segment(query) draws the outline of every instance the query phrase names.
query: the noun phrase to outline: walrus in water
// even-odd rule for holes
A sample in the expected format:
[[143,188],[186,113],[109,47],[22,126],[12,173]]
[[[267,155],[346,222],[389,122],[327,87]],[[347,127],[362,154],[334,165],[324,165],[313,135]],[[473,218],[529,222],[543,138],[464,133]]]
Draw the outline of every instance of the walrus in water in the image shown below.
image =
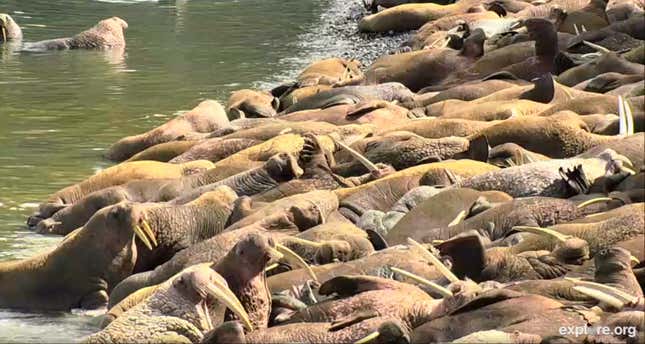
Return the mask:
[[4,43],[10,41],[20,41],[22,38],[22,30],[10,15],[4,13],[0,13],[0,43]]
[[124,35],[124,31],[128,28],[128,24],[122,19],[118,17],[113,17],[102,20],[96,25],[78,34],[71,37],[59,38],[24,44],[23,49],[25,51],[64,50],[67,49],[98,49],[125,48],[126,44]]

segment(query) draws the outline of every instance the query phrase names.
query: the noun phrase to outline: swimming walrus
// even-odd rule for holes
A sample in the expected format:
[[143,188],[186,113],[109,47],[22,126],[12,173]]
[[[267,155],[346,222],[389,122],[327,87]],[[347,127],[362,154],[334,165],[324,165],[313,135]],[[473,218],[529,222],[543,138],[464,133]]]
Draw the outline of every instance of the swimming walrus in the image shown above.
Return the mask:
[[124,32],[128,27],[127,22],[118,17],[112,17],[107,19],[102,20],[97,24],[91,28],[71,37],[53,39],[36,42],[25,43],[22,49],[26,51],[61,50],[68,49],[100,49],[123,48],[126,46]]

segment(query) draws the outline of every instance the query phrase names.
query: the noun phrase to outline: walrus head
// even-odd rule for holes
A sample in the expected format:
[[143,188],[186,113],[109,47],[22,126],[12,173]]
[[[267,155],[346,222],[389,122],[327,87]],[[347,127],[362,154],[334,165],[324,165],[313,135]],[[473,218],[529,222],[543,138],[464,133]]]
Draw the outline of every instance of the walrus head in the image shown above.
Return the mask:
[[101,20],[98,24],[99,27],[110,28],[119,27],[123,30],[125,30],[129,27],[126,21],[120,18],[115,16],[107,19]]
[[554,58],[559,51],[557,35],[557,32],[553,23],[547,19],[539,18],[528,18],[530,19],[521,20],[512,25],[511,29],[516,29],[525,28],[529,36],[529,39],[535,41],[535,48],[536,56],[541,57],[549,57]]
[[22,32],[20,28],[9,14],[0,13],[0,44],[12,40],[22,40]]

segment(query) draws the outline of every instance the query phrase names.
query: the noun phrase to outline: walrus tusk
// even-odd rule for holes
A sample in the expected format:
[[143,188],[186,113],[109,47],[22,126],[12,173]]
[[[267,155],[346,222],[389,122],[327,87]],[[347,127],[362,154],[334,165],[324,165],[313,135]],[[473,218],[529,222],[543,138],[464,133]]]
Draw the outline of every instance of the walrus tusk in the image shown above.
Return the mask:
[[364,156],[348,146],[343,143],[339,140],[334,137],[330,135],[329,137],[340,147],[345,150],[364,166],[371,172],[376,172],[379,170],[377,166]]
[[276,268],[281,265],[278,263],[274,263],[270,265],[266,267],[265,267],[264,271],[267,272],[272,270]]
[[287,261],[295,266],[297,266],[305,269],[307,273],[314,281],[318,282],[318,278],[310,266],[297,254],[290,249],[285,246],[281,244],[276,244],[276,249],[282,253]]
[[452,283],[459,281],[459,280],[443,263],[424,247],[418,242],[411,238],[407,238],[407,242],[411,245],[417,247],[426,259],[439,270],[440,273],[445,277]]
[[282,259],[284,256],[281,252],[276,249],[269,247],[267,249],[268,254],[269,252],[270,259],[274,260],[275,261]]
[[599,301],[610,305],[618,309],[622,309],[624,307],[624,303],[617,298],[601,291],[587,287],[583,286],[576,286],[572,288],[579,292],[595,299]]
[[226,284],[216,279],[217,280],[212,281],[213,283],[206,286],[206,292],[213,297],[224,304],[228,308],[242,321],[245,326],[249,331],[253,331],[253,326],[251,322],[248,314],[237,297],[233,293]]
[[633,304],[637,302],[638,298],[626,292],[611,286],[595,282],[581,280],[576,278],[566,277],[564,279],[573,283],[578,286],[586,287],[597,290],[612,296],[618,299],[624,303]]
[[143,243],[149,250],[153,250],[153,247],[150,242],[146,236],[145,232],[137,225],[134,228],[133,226],[133,231],[136,237],[140,239]]
[[378,331],[374,331],[366,336],[354,342],[353,344],[364,344],[368,343],[377,338],[380,336],[380,332]]
[[599,52],[603,53],[607,53],[611,52],[610,50],[604,47],[590,42],[585,40],[583,40],[583,44],[587,45],[588,46],[593,49],[597,50]]
[[547,228],[527,226],[514,226],[511,230],[530,233],[542,236],[547,236],[555,239],[560,242],[564,242],[573,237],[571,236],[562,234],[554,230]]
[[440,294],[444,297],[450,297],[454,294],[449,290],[437,284],[422,277],[402,269],[395,267],[391,267],[390,269],[395,272],[406,277],[407,277],[428,287]]
[[142,222],[142,229],[145,230],[145,231],[147,235],[150,239],[152,243],[155,247],[158,246],[158,241],[157,243],[156,237],[151,227],[146,219],[145,218]]
[[626,135],[633,135],[634,133],[634,124],[633,115],[631,107],[627,101],[627,100],[622,97],[623,96],[619,96],[619,102],[622,100],[624,112],[624,115],[626,123]]
[[8,40],[6,36],[6,31],[3,25],[2,27],[2,42],[6,42]]
[[614,198],[608,197],[598,197],[583,202],[577,205],[577,209],[581,209],[593,204],[603,202],[608,202],[614,200]]
[[630,260],[633,264],[633,266],[640,264],[640,260],[634,256],[632,255],[630,255]]
[[619,134],[617,135],[626,135],[627,131],[627,126],[625,114],[624,103],[622,99],[622,96],[618,96],[618,107],[619,127]]
[[465,219],[466,215],[467,215],[465,210],[461,210],[457,215],[448,225],[448,226],[452,226],[456,225]]
[[573,25],[576,37],[577,36],[581,33],[580,32],[577,25],[574,23]]
[[296,243],[304,245],[307,245],[315,247],[321,247],[324,245],[321,243],[312,241],[296,237],[289,237],[284,240],[287,240]]
[[583,33],[586,32],[587,32],[587,30],[585,26],[583,25],[585,24],[581,24],[581,29]]

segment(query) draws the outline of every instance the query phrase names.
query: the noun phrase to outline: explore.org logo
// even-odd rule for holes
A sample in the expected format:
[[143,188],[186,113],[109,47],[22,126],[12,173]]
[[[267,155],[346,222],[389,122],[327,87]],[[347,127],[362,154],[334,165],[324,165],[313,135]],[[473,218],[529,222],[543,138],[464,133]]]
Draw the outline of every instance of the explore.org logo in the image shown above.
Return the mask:
[[635,326],[618,326],[614,327],[602,326],[570,326],[566,327],[560,327],[559,330],[560,335],[573,335],[577,337],[585,335],[609,335],[621,337],[625,337],[626,336],[632,338],[636,336],[637,330]]

